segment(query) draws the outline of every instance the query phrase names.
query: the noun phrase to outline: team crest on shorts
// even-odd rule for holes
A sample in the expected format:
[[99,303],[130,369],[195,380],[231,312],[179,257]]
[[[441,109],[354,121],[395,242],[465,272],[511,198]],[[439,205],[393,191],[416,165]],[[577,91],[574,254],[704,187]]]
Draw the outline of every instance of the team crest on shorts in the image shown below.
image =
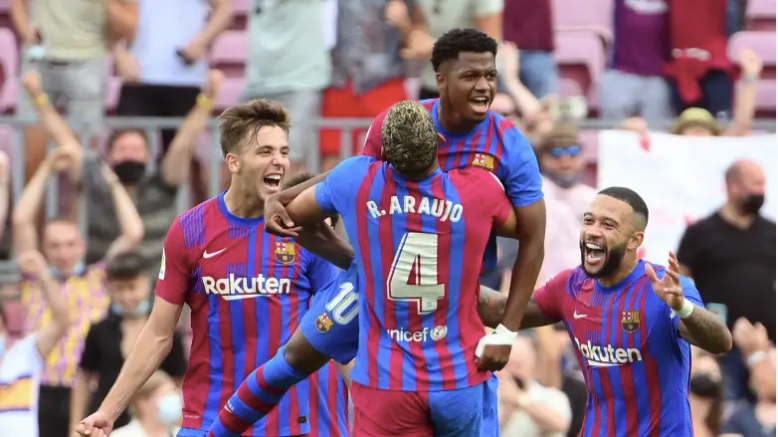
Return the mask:
[[280,242],[276,242],[275,252],[275,258],[278,262],[286,265],[291,263],[295,261],[295,245],[292,243]]
[[321,333],[326,333],[330,330],[333,325],[333,322],[327,313],[322,313],[316,320],[315,325],[317,330]]
[[493,156],[480,153],[476,153],[471,165],[475,167],[480,167],[488,170],[493,172],[495,165],[494,158]]
[[636,332],[640,327],[640,311],[622,311],[621,326],[624,331],[631,334]]

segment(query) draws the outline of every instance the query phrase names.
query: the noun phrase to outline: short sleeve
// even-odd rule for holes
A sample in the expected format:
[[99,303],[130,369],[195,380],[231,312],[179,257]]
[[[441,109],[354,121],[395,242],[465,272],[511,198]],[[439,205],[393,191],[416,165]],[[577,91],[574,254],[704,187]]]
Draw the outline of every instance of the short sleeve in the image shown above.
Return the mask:
[[693,225],[686,228],[681,238],[677,252],[678,261],[683,265],[689,268],[694,275],[694,266],[698,263],[699,246],[697,226]]
[[473,2],[475,9],[475,14],[477,18],[487,17],[496,14],[503,12],[504,8],[504,0],[474,0]]
[[307,253],[310,258],[307,273],[311,287],[312,295],[320,291],[337,277],[339,273],[339,269],[337,267],[321,258],[311,253]]
[[365,136],[365,141],[362,153],[363,156],[369,156],[381,161],[383,155],[383,147],[381,134],[382,130],[383,122],[389,109],[387,109],[375,117]]
[[[191,274],[183,231],[180,224],[180,219],[176,219],[170,228],[166,237],[162,254],[160,269],[155,291],[156,295],[168,302],[175,305],[184,305],[190,288]],[[170,255],[169,260],[166,255]]]
[[561,305],[567,284],[574,270],[570,269],[562,272],[551,278],[545,285],[534,291],[532,296],[542,313],[554,323],[561,321],[563,318],[561,311]]
[[511,131],[506,133],[506,149],[508,165],[507,174],[504,180],[507,195],[514,207],[523,207],[531,205],[543,199],[542,182],[537,160],[530,144],[524,135],[519,132],[515,127],[510,127]]
[[504,187],[497,177],[492,173],[485,170],[478,170],[485,173],[487,178],[491,180],[490,184],[485,192],[488,192],[490,200],[488,204],[492,205],[492,215],[493,223],[495,228],[505,224],[513,210],[509,199],[506,197]]
[[343,214],[345,209],[345,201],[351,198],[350,194],[353,190],[354,186],[358,186],[364,178],[367,169],[369,165],[376,161],[375,158],[367,156],[357,156],[349,158],[337,165],[328,175],[325,180],[316,185],[315,190],[315,194],[317,202],[322,210],[329,213],[338,213]]
[[99,342],[99,336],[101,325],[102,324],[98,323],[91,326],[86,337],[83,351],[81,357],[79,366],[82,370],[93,373],[99,372],[100,368],[100,354],[101,350]]
[[177,329],[174,333],[173,341],[170,353],[165,358],[161,365],[160,369],[164,371],[173,378],[182,378],[186,374],[188,367],[182,336]]

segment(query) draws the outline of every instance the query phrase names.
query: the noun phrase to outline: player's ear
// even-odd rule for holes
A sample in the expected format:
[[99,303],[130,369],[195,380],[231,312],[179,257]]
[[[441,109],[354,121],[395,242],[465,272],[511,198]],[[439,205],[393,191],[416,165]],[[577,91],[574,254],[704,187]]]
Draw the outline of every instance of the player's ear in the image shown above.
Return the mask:
[[238,156],[231,152],[226,155],[225,160],[228,168],[231,173],[238,173],[240,169],[240,162]]
[[645,233],[642,231],[636,231],[630,238],[627,244],[627,249],[631,251],[636,251],[642,244],[644,240]]

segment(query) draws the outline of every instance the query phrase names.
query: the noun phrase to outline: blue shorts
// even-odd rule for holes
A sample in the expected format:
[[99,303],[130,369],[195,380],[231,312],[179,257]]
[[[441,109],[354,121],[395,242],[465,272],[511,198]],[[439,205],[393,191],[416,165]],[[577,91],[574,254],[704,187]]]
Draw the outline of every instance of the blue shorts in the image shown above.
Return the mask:
[[[443,391],[421,392],[381,390],[363,386],[354,381],[351,391],[354,404],[354,434],[366,437],[401,436],[424,437],[499,437],[499,426],[497,389],[498,381],[493,375],[490,380],[478,385],[462,389]],[[388,410],[393,414],[387,415]]]
[[351,268],[340,273],[336,279],[314,295],[310,304],[309,310],[305,313],[299,326],[304,336],[316,350],[342,364],[346,364],[353,360],[357,353],[359,345],[359,296],[357,288],[358,281],[356,264],[352,264]]

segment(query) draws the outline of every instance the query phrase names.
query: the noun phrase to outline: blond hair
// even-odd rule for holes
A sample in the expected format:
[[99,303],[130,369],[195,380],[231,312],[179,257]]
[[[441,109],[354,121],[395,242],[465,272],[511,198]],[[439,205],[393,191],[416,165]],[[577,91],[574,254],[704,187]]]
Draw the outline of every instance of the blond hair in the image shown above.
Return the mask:
[[382,126],[382,136],[383,148],[388,162],[400,172],[406,175],[419,173],[430,168],[434,163],[437,157],[438,143],[438,133],[430,112],[421,104],[406,100],[393,105],[388,112]]

